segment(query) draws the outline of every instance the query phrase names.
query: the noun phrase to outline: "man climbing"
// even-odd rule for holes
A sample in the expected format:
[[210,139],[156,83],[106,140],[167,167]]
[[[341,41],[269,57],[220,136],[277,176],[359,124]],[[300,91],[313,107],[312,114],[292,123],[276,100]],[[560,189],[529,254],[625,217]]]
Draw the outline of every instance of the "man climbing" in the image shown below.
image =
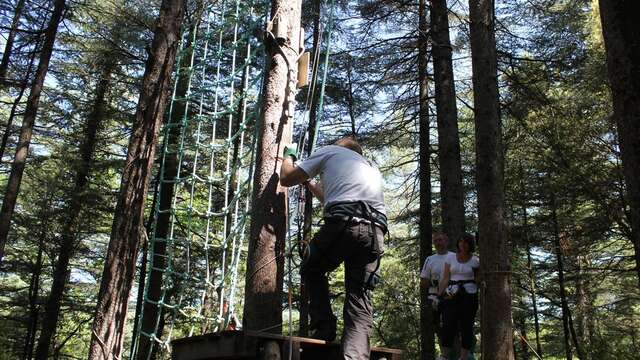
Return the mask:
[[443,273],[444,265],[448,257],[455,256],[455,253],[448,251],[449,241],[447,235],[441,233],[434,235],[433,244],[437,253],[427,257],[423,265],[420,275],[421,279],[420,284],[422,289],[428,293],[428,302],[433,310],[433,325],[437,336],[440,342],[440,348],[443,349],[442,340],[442,313],[438,295],[438,287]]
[[[327,274],[337,268],[341,263],[345,262],[345,283],[346,293],[343,311],[344,327],[342,338],[342,350],[345,359],[369,359],[370,348],[369,341],[373,320],[371,292],[379,281],[380,259],[383,252],[383,237],[387,230],[387,223],[382,191],[382,175],[362,156],[362,148],[354,138],[346,137],[316,151],[307,159],[295,166],[295,148],[285,147],[279,182],[285,187],[305,183],[324,206],[324,224],[309,245],[307,254],[302,266],[301,273],[309,289],[310,307],[310,325],[314,338],[333,341],[336,335],[336,318],[331,310]],[[308,181],[319,174],[321,182]]]

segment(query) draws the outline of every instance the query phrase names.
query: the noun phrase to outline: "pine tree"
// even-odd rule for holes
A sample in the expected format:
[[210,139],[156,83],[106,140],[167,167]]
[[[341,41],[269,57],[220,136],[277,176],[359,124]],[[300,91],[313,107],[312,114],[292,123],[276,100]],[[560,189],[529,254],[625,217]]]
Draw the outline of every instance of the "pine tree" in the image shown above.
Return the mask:
[[266,331],[280,333],[282,324],[282,306],[281,295],[283,287],[285,242],[287,218],[287,190],[279,184],[278,176],[280,163],[278,159],[283,150],[284,145],[291,142],[293,126],[293,109],[289,108],[289,101],[293,101],[297,71],[296,60],[298,56],[301,8],[301,0],[288,2],[281,0],[272,0],[272,11],[278,14],[273,25],[287,29],[287,46],[278,50],[274,39],[266,44],[267,58],[265,81],[263,91],[264,104],[259,121],[260,132],[258,136],[252,201],[253,211],[250,229],[245,290],[245,303],[243,320],[245,329]]
[[140,241],[145,232],[144,223],[144,209],[152,168],[154,161],[159,129],[164,113],[184,12],[184,1],[162,1],[152,45],[146,65],[132,134],[129,144],[126,163],[124,169],[105,265],[102,277],[93,326],[89,355],[89,359],[110,359],[113,355],[120,357],[122,350],[123,334],[128,304],[128,297],[132,286]]
[[496,47],[494,31],[495,22],[493,2],[488,0],[470,0],[470,33],[473,71],[474,107],[477,171],[476,178],[478,193],[478,222],[481,263],[483,282],[481,321],[482,327],[482,349],[483,357],[510,360],[514,359],[511,319],[511,293],[509,280],[510,266],[510,254],[506,238],[503,175],[502,131],[501,130],[497,73]]
[[59,23],[61,22],[63,13],[65,8],[65,0],[55,0],[53,9],[45,35],[37,69],[34,77],[26,107],[15,156],[13,161],[9,178],[0,214],[0,264],[4,255],[4,251],[7,241],[13,215],[28,155],[29,147],[38,110],[41,95],[48,69],[57,33]]
[[617,1],[599,0],[602,26],[607,55],[607,66],[613,101],[613,116],[617,125],[619,143],[623,166],[626,189],[626,200],[629,207],[628,215],[631,231],[630,237],[635,251],[636,270],[638,274],[638,281],[640,285],[640,39],[640,32],[633,17],[640,9],[637,3],[631,0]]

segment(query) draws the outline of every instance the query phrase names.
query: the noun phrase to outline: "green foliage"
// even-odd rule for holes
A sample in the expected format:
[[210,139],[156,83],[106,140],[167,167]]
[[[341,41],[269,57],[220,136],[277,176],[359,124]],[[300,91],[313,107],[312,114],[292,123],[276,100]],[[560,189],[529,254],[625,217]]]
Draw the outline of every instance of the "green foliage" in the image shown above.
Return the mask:
[[[568,304],[579,345],[589,359],[633,359],[639,351],[640,301],[626,211],[616,130],[610,116],[612,111],[596,0],[510,0],[497,3],[499,66],[505,166],[506,215],[512,247],[514,326],[536,348],[532,297],[535,292],[540,330],[539,337],[545,359],[564,359],[564,336],[554,239],[560,237]],[[58,255],[61,234],[79,160],[79,148],[102,68],[115,63],[108,99],[107,121],[101,130],[80,227],[57,332],[50,354],[63,358],[85,358],[92,319],[127,144],[159,1],[95,1],[69,2],[65,23],[61,27],[39,111],[30,157],[27,165],[5,259],[0,274],[0,360],[22,358],[33,308],[40,328],[45,299],[51,289],[53,266]],[[418,138],[417,4],[390,0],[367,1],[337,1],[333,47],[319,142],[321,146],[355,129],[368,157],[384,171],[391,228],[382,265],[383,283],[374,293],[375,322],[372,344],[405,349],[407,359],[419,359],[418,218],[419,197],[417,161]],[[466,2],[450,2],[450,14],[468,231],[477,225],[475,183],[475,148]],[[207,218],[182,211],[176,217],[176,239],[193,240],[191,247],[176,250],[176,269],[203,277],[206,266],[204,260],[188,263],[185,256],[202,260],[208,253],[213,267],[220,264],[223,218],[215,218],[209,225],[214,231],[206,233]],[[38,36],[47,16],[48,1],[27,1],[16,48],[8,74],[19,81],[27,72],[30,56],[39,51]],[[179,314],[173,337],[188,335],[194,325],[193,312],[207,286],[201,283],[183,289],[186,313]],[[436,124],[431,124],[433,211],[435,229],[441,224]],[[19,103],[0,172],[0,185],[4,185],[28,91]],[[218,189],[210,201],[206,187],[194,191],[193,208],[204,214],[210,202],[217,209],[225,202]],[[210,164],[201,162],[194,166],[195,147],[185,147],[182,176],[193,170],[207,178]],[[331,278],[334,312],[341,314],[344,272],[340,267]],[[20,89],[14,85],[2,89],[0,117],[6,120]],[[307,49],[311,51],[314,1],[306,1],[303,7]],[[11,26],[13,2],[0,3],[0,25]],[[531,348],[521,340],[515,343],[517,359],[533,359]],[[177,205],[188,208],[189,183],[179,186]],[[246,253],[242,250],[237,298],[242,297]],[[126,348],[130,345],[135,307],[132,302],[128,316]],[[224,153],[214,159],[215,176],[225,175]],[[195,141],[196,128],[188,128],[185,139]],[[295,308],[300,290],[295,286],[291,290]],[[307,88],[301,89],[297,100],[303,105]],[[189,16],[196,14],[196,2],[189,2]],[[559,230],[553,227],[553,198]],[[35,275],[39,275],[37,294],[33,292]],[[297,120],[296,133],[308,124]],[[146,214],[153,214],[151,193]],[[167,290],[175,284],[174,279],[163,284]],[[322,19],[327,19],[327,6],[322,6]],[[260,39],[247,32],[255,46]],[[212,239],[207,248],[203,244],[208,235]],[[292,280],[300,281],[294,267]],[[242,313],[242,304],[237,304],[236,313]],[[294,328],[299,314],[293,311]],[[209,285],[209,298],[216,298]],[[203,134],[202,143],[212,140]]]

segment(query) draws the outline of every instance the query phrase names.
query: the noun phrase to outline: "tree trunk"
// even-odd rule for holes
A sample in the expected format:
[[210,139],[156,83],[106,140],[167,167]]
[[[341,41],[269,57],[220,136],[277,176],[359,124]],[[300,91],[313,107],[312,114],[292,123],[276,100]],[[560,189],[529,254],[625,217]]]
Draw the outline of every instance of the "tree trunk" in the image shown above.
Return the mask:
[[551,217],[554,235],[554,247],[557,263],[558,281],[561,304],[565,353],[567,360],[572,360],[572,351],[570,343],[569,316],[569,309],[566,295],[564,275],[564,264],[560,236],[559,223],[558,225],[555,194],[552,189],[551,194]]
[[[528,342],[529,340],[527,336],[526,317],[526,313],[520,317],[518,322],[519,332],[521,337],[520,341],[520,345],[521,355],[523,360],[530,360],[530,355]],[[524,309],[526,309],[526,305],[524,301],[524,296],[520,296],[520,306]],[[518,285],[520,285],[520,281],[518,279]]]
[[[175,181],[178,176],[179,159],[178,146],[183,130],[183,121],[188,112],[189,101],[186,96],[188,92],[192,68],[193,46],[193,32],[196,26],[192,26],[187,36],[177,74],[174,102],[167,124],[169,130],[166,134],[165,144],[167,149],[175,149],[165,153],[159,178],[159,211],[155,226],[155,233],[151,234],[154,238],[163,240],[150,243],[148,248],[152,251],[150,271],[147,288],[147,297],[143,304],[141,331],[148,334],[154,333],[158,337],[162,336],[164,322],[158,320],[161,309],[157,304],[163,298],[162,289],[164,271],[167,267],[167,242],[163,239],[168,239],[172,220],[171,210],[175,189]],[[137,359],[146,360],[153,349],[153,340],[143,335],[139,339]]]
[[13,46],[18,29],[19,22],[25,2],[25,0],[18,0],[14,11],[14,15],[12,21],[9,33],[6,40],[4,52],[2,58],[0,62],[0,84],[5,85],[8,83],[7,74],[11,55],[13,50]]
[[533,271],[530,242],[528,235],[528,221],[527,208],[525,204],[523,207],[523,231],[525,235],[525,239],[527,256],[527,270],[530,283],[530,294],[532,302],[533,312],[537,355],[541,358],[543,358],[542,348],[540,341],[540,328],[539,315],[537,301],[536,288],[535,275]]
[[352,58],[349,58],[347,73],[348,90],[347,99],[347,105],[350,118],[351,130],[351,135],[355,137],[357,132],[356,126],[355,109],[355,102],[353,97],[353,93],[352,68]]
[[[148,262],[148,256],[150,248],[151,237],[153,236],[150,232],[151,226],[145,226],[147,237],[142,239],[141,248],[142,248],[141,261],[138,277],[138,289],[136,297],[136,305],[132,331],[132,344],[137,344],[136,343],[139,333],[138,328],[142,314],[142,308],[144,304],[144,297],[146,286],[146,282]],[[154,206],[151,207],[152,211],[146,224],[149,225],[154,215],[155,208],[155,194],[154,196]],[[130,351],[130,360],[135,358],[136,345],[132,345]],[[154,192],[157,193],[157,187]]]
[[43,263],[43,259],[44,246],[48,239],[49,233],[49,215],[51,199],[51,195],[48,191],[43,202],[42,208],[39,238],[38,245],[38,252],[34,266],[29,288],[29,320],[26,337],[25,338],[24,359],[29,360],[32,358],[34,347],[40,308],[38,305],[38,301],[40,282],[40,277],[42,273]]
[[[313,212],[313,195],[306,185],[303,190],[304,192],[304,215],[302,235],[302,243],[300,247],[301,251],[300,256],[304,259],[304,252],[311,240]],[[309,326],[309,295],[304,281],[301,276],[300,285],[300,297],[299,310],[300,314],[299,331],[300,336],[308,336]],[[313,67],[319,69],[319,63],[320,58],[319,54],[320,50],[319,46],[320,34],[320,24],[321,0],[314,0],[314,23],[313,38],[314,60]],[[313,96],[311,103],[309,113],[308,138],[306,150],[306,155],[309,156],[313,149],[313,144],[317,141],[315,131],[317,125],[317,109],[318,103]],[[311,83],[310,86],[315,87],[316,83]]]
[[[420,255],[418,268],[421,268],[427,257],[433,253],[432,244],[431,183],[431,173],[430,158],[431,152],[429,135],[430,131],[429,112],[428,83],[427,69],[428,61],[427,48],[428,44],[427,33],[428,29],[426,7],[426,0],[420,0],[419,5],[418,65],[419,97],[419,199],[420,204],[419,217],[419,235]],[[420,288],[420,307],[421,359],[428,360],[435,360],[435,332],[432,324],[434,315],[431,307],[427,302],[428,292]]]
[[99,292],[89,352],[89,359],[105,359],[120,358],[122,351],[123,334],[128,304],[128,299],[134,276],[141,239],[145,236],[144,219],[144,210],[154,161],[159,129],[161,125],[167,100],[185,6],[184,0],[163,0],[161,6],[149,57],[147,61],[126,161],[122,176],[120,192],[116,207],[108,249]]
[[470,0],[470,30],[472,58],[477,175],[479,237],[481,265],[481,272],[484,280],[483,307],[481,313],[483,359],[510,360],[514,358],[511,310],[511,292],[509,280],[511,256],[506,236],[504,213],[504,192],[502,138],[497,80],[497,63],[494,27],[494,8],[492,0]]
[[591,347],[590,340],[588,333],[588,324],[591,313],[589,286],[590,286],[587,276],[583,270],[583,266],[588,263],[585,255],[576,255],[575,291],[577,302],[576,316],[577,323],[576,330],[577,336],[575,342],[581,344],[580,351],[577,350],[580,360],[592,360],[592,355],[590,351],[585,352],[581,351],[583,346],[590,350]]
[[637,1],[629,0],[610,1],[599,0],[604,41],[607,55],[607,67],[613,101],[613,116],[616,122],[626,188],[626,201],[629,207],[628,216],[631,226],[631,240],[634,246],[635,253],[636,271],[640,285],[640,40],[640,30],[637,25],[637,18],[638,8]]
[[45,32],[45,37],[38,65],[27,102],[22,125],[14,159],[11,169],[0,214],[0,265],[3,258],[11,223],[12,217],[15,207],[28,154],[29,147],[31,139],[39,104],[40,97],[43,87],[54,45],[57,32],[58,26],[61,21],[65,6],[65,0],[55,0],[54,7],[48,26]]
[[[43,321],[43,325],[36,350],[35,360],[47,360],[49,349],[57,327],[61,305],[70,271],[69,264],[75,253],[80,223],[80,215],[87,200],[89,180],[93,165],[98,132],[103,128],[108,104],[107,96],[111,85],[111,76],[116,66],[114,62],[109,60],[103,67],[100,78],[97,84],[93,107],[87,118],[80,148],[80,160],[76,170],[74,187],[71,194],[61,235],[61,243],[59,255],[54,271],[51,290],[45,306],[45,313]],[[111,59],[112,54],[107,53],[104,58]]]
[[280,333],[282,328],[282,292],[283,286],[285,242],[288,218],[287,205],[287,189],[279,185],[280,162],[278,158],[282,152],[284,144],[291,142],[293,122],[293,104],[296,87],[300,24],[301,0],[272,0],[271,14],[276,14],[273,26],[286,29],[288,46],[284,46],[278,51],[274,42],[267,41],[266,48],[267,56],[266,75],[263,93],[263,106],[258,125],[260,129],[256,153],[256,163],[252,201],[252,211],[246,277],[244,316],[244,328],[250,330],[262,330]]
[[438,154],[440,167],[441,185],[441,201],[443,229],[450,239],[450,247],[454,248],[457,240],[461,238],[465,230],[464,192],[463,191],[459,136],[458,131],[456,97],[452,61],[452,51],[449,33],[448,11],[446,0],[431,0],[431,22],[432,48],[435,88],[435,98],[437,113],[438,143]]
[[7,122],[5,130],[0,145],[0,162],[2,162],[8,141],[10,136],[11,136],[13,123],[17,113],[18,107],[26,89],[28,86],[36,56],[39,43],[38,41],[31,55],[27,69],[22,82],[21,83],[19,92],[13,102]]

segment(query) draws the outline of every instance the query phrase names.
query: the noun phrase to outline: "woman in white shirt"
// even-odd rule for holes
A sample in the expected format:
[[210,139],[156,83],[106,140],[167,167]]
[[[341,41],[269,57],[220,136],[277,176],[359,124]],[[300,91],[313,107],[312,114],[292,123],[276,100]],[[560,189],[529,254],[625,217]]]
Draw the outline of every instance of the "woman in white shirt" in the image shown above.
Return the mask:
[[473,328],[478,305],[478,288],[476,283],[479,267],[479,260],[473,253],[475,246],[475,237],[466,233],[457,243],[457,253],[450,256],[445,260],[443,275],[439,285],[438,294],[445,299],[442,306],[443,318],[443,353],[448,354],[456,336],[460,333],[461,341],[461,348],[460,359],[466,360],[473,343]]

